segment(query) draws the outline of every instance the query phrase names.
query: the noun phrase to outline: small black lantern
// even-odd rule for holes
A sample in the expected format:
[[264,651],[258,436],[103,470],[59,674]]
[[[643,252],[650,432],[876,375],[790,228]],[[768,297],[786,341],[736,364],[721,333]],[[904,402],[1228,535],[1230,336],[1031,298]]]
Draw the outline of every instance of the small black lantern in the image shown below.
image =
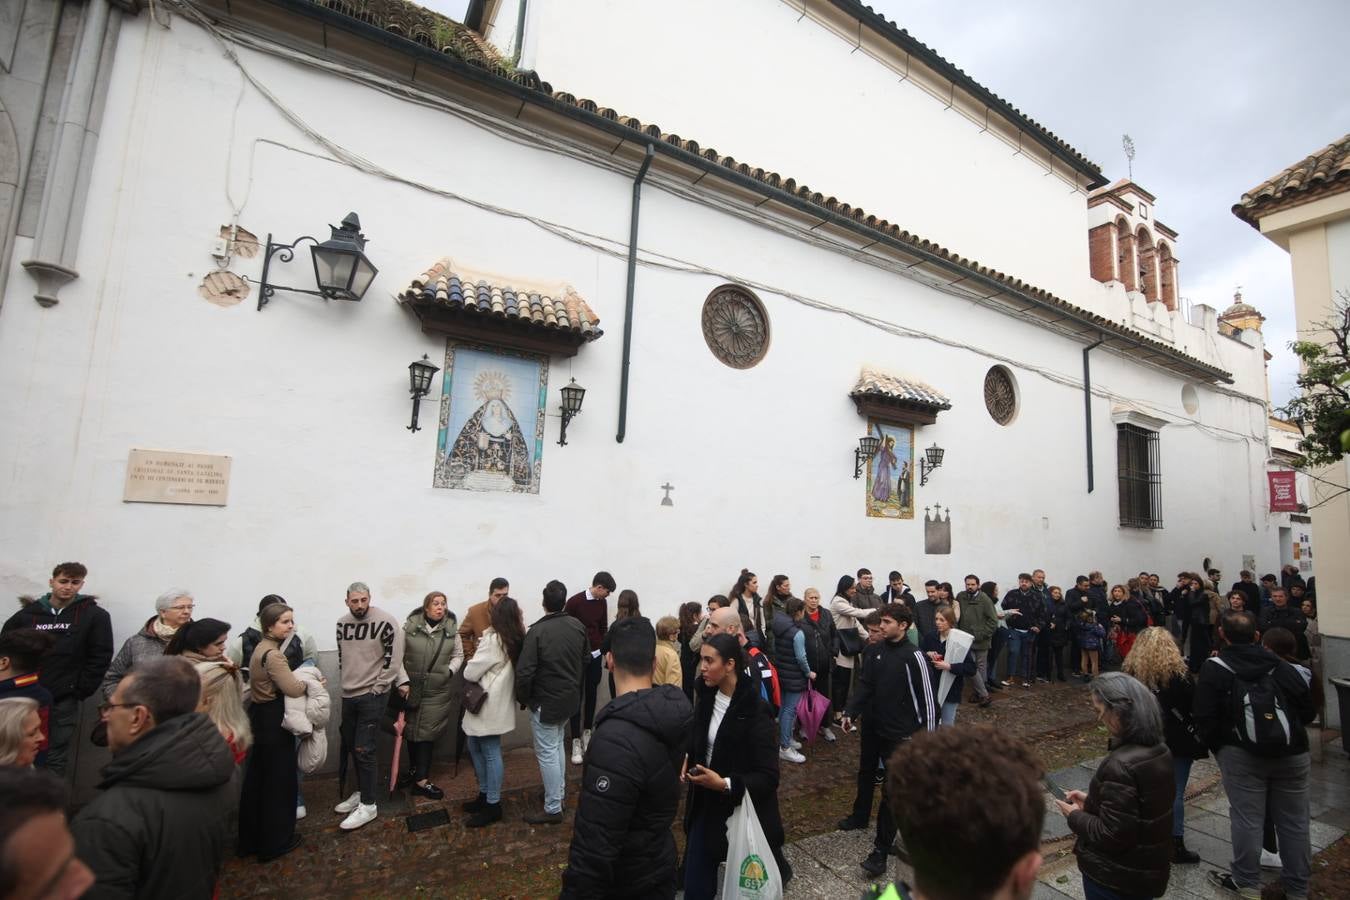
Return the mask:
[[429,393],[432,380],[439,368],[430,362],[428,357],[425,353],[421,360],[416,360],[409,365],[410,391],[413,404],[412,418],[408,430],[415,432],[419,430],[418,421],[420,406],[420,400]]
[[561,424],[559,446],[566,446],[566,429],[571,419],[581,411],[585,393],[585,388],[577,384],[573,377],[567,386],[561,387],[562,403],[560,408],[561,418]]
[[[270,233],[267,239],[257,308],[261,311],[278,289],[332,299],[359,301],[367,291],[378,271],[364,253],[366,238],[361,232],[359,216],[353,211],[345,217],[340,226],[330,226],[331,238],[321,243],[311,236],[303,236],[288,244],[275,243]],[[268,281],[271,260],[275,256],[283,262],[291,262],[295,248],[305,241],[312,242],[312,258],[318,291],[272,284]]]
[[878,451],[880,447],[880,438],[870,435],[859,438],[859,445],[855,453],[855,470],[854,479],[861,478],[863,468],[867,463]]
[[945,450],[935,444],[925,450],[925,459],[920,459],[920,485],[926,485],[932,471],[942,466]]

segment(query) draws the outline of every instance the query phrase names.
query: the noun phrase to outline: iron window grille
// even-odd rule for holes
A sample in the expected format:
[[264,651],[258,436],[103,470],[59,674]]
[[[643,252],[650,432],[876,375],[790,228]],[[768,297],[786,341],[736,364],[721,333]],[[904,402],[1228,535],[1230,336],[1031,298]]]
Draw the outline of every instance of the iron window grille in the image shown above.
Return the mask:
[[1117,429],[1119,511],[1121,527],[1159,529],[1163,527],[1161,515],[1161,481],[1158,433],[1130,424],[1118,424]]

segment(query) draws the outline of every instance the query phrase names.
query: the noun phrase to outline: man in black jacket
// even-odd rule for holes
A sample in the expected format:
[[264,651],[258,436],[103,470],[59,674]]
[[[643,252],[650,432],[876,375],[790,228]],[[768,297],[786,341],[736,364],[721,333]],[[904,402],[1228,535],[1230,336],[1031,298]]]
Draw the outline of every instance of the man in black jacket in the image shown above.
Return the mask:
[[50,592],[38,598],[21,598],[24,607],[6,621],[2,630],[6,632],[19,628],[32,628],[52,634],[57,640],[44,658],[39,680],[53,697],[49,721],[47,769],[64,776],[70,742],[74,739],[79,720],[80,703],[96,691],[104,678],[113,656],[113,637],[109,614],[98,606],[94,597],[80,593],[87,575],[87,567],[77,562],[65,562],[56,566],[49,582]]
[[587,754],[567,867],[563,872],[561,897],[675,897],[677,856],[671,828],[679,806],[680,774],[693,716],[692,707],[680,688],[670,685],[651,686],[656,636],[649,621],[639,616],[618,620],[609,628],[609,651],[604,657],[615,678],[616,698],[598,714]]
[[543,589],[545,616],[531,625],[525,637],[515,669],[515,696],[521,706],[530,710],[534,747],[544,786],[544,808],[542,813],[530,812],[523,819],[530,824],[559,824],[563,819],[566,757],[564,744],[567,724],[580,708],[582,696],[582,679],[589,657],[589,644],[585,627],[579,620],[565,612],[566,588],[560,581],[552,580]]
[[[1073,623],[1078,622],[1080,613],[1086,609],[1095,609],[1094,603],[1089,592],[1089,578],[1085,575],[1078,575],[1075,581],[1075,586],[1065,592],[1065,597],[1069,619]],[[1070,660],[1072,667],[1072,675],[1082,675],[1079,642],[1076,628],[1070,628],[1071,639]]]
[[173,656],[140,661],[118,684],[103,710],[113,760],[102,769],[101,795],[81,811],[72,824],[78,855],[93,871],[98,882],[87,898],[137,897],[141,900],[210,900],[226,853],[227,823],[238,797],[233,754],[213,722],[203,713],[196,712],[202,686],[196,669],[184,658]]
[[1300,610],[1290,603],[1286,590],[1280,586],[1271,590],[1272,605],[1261,608],[1259,615],[1259,632],[1263,634],[1274,628],[1284,628],[1292,632],[1295,638],[1298,659],[1307,660],[1312,657],[1306,635],[1307,627],[1307,619]]
[[1007,592],[1000,605],[1007,615],[1009,651],[1008,666],[1008,677],[1003,683],[1008,686],[1019,684],[1027,688],[1032,687],[1035,671],[1036,641],[1042,629],[1042,617],[1044,610],[1032,588],[1032,576],[1026,572],[1018,575],[1018,588]]
[[[1306,726],[1316,715],[1308,683],[1296,669],[1257,643],[1255,616],[1243,610],[1223,613],[1218,634],[1223,645],[1218,656],[1204,661],[1194,692],[1192,717],[1201,737],[1214,751],[1231,808],[1230,833],[1233,852],[1231,874],[1211,873],[1211,881],[1242,896],[1261,893],[1260,865],[1264,822],[1269,815],[1277,833],[1283,869],[1281,880],[1288,896],[1306,897],[1310,872],[1309,805],[1308,788],[1310,764]],[[1269,720],[1261,712],[1267,701],[1273,705]],[[1254,740],[1258,733],[1276,738],[1273,745],[1264,738]],[[1256,716],[1242,712],[1245,702]],[[1256,732],[1265,723],[1274,730]]]
[[[851,730],[851,719],[861,717],[872,726],[863,732],[863,740],[876,742],[879,755],[886,766],[897,747],[921,730],[934,731],[938,723],[935,689],[928,660],[906,637],[913,620],[911,611],[897,604],[889,604],[881,610],[882,641],[867,647],[862,655],[862,672],[857,689],[852,694],[844,721],[845,730]],[[874,848],[860,866],[872,877],[880,876],[886,869],[887,854],[895,838],[896,826],[889,801],[888,787],[883,783],[883,802],[878,813]]]

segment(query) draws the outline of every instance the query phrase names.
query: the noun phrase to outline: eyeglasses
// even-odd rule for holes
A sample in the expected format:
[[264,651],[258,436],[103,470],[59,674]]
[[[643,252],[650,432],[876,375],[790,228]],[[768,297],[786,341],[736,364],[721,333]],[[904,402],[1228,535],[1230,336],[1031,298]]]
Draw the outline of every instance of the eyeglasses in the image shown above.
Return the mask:
[[189,612],[195,610],[195,605],[180,605],[174,606],[169,608],[173,611],[180,612],[187,611]]
[[132,708],[144,705],[135,703],[117,703],[105,702],[98,705],[98,710],[101,717],[105,717],[111,709],[120,708]]

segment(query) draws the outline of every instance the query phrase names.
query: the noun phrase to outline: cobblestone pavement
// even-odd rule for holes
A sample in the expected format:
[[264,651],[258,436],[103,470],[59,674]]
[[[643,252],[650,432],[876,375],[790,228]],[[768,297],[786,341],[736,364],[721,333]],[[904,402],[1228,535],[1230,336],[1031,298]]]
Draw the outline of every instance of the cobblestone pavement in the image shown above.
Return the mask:
[[[355,833],[341,833],[333,806],[339,799],[335,777],[312,778],[303,785],[309,815],[298,825],[306,843],[287,857],[266,865],[234,858],[228,861],[220,883],[222,900],[247,897],[402,898],[527,898],[556,896],[566,858],[580,767],[568,765],[567,822],[556,826],[530,826],[521,821],[522,814],[541,807],[539,771],[531,750],[522,748],[505,753],[504,821],[486,829],[466,830],[458,805],[478,792],[471,765],[466,758],[456,777],[448,765],[438,765],[434,780],[447,794],[442,802],[425,801],[398,791],[380,798],[380,818]],[[847,813],[853,794],[857,736],[845,736],[833,745],[818,741],[807,748],[808,762],[800,766],[784,765],[780,796],[795,878],[788,887],[787,897],[857,898],[867,885],[858,864],[870,849],[871,831],[835,832],[833,823]],[[1106,742],[1075,684],[1000,693],[992,709],[963,706],[961,722],[988,722],[1034,743],[1063,788],[1085,787]],[[1199,866],[1176,867],[1169,898],[1211,897],[1203,873],[1227,866],[1227,808],[1212,764],[1197,764],[1190,781],[1193,797],[1188,808],[1188,843],[1205,858]],[[1314,764],[1314,847],[1318,851],[1334,842],[1350,824],[1350,768],[1339,741],[1326,746],[1322,761]],[[1044,834],[1046,859],[1036,897],[1052,900],[1083,896],[1063,818],[1050,805]],[[449,824],[411,833],[405,821],[408,814],[443,810],[449,814]],[[894,857],[889,877],[909,877],[908,869]],[[1324,897],[1350,897],[1350,887],[1323,893]]]

